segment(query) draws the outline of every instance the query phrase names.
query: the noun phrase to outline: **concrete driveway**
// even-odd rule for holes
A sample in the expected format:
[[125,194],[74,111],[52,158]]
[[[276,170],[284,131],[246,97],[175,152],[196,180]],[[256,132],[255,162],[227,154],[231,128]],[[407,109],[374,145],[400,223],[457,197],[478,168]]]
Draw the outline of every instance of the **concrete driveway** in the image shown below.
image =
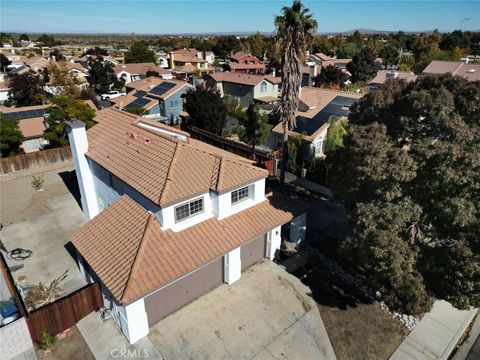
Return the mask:
[[[61,286],[65,295],[87,284],[79,271],[75,262],[65,246],[69,241],[68,237],[80,226],[87,221],[71,191],[75,186],[75,178],[72,165],[41,169],[34,172],[24,172],[1,177],[1,183],[2,221],[4,226],[0,234],[1,240],[8,251],[17,248],[32,250],[32,256],[24,260],[17,260],[6,258],[8,266],[12,269],[12,276],[16,280],[22,275],[26,277],[26,284],[37,284],[41,282],[48,284],[68,269],[68,276]],[[33,174],[43,174],[45,182],[43,191],[35,191],[30,184]],[[15,270],[16,265],[24,265],[21,269]]]
[[309,295],[309,290],[299,280],[268,260],[264,260],[246,271],[238,282],[231,286],[223,285],[164,319],[152,327],[148,336],[164,359],[336,359],[316,305]]

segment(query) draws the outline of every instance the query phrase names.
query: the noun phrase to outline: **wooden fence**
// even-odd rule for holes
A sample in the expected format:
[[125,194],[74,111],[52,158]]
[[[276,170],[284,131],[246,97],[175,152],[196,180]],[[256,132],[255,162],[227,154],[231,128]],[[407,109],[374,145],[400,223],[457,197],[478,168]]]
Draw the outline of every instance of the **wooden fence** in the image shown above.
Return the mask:
[[80,320],[92,312],[97,311],[103,306],[103,300],[100,288],[99,283],[92,283],[64,297],[30,312],[27,317],[27,322],[30,332],[33,341],[38,341],[43,331],[47,331],[52,335],[56,335],[73,326]]
[[[237,155],[248,159],[252,159],[252,147],[248,145],[232,140],[221,137],[202,129],[193,126],[189,126],[182,129],[190,133],[191,138],[196,139],[222,149]],[[276,164],[277,160],[272,157],[272,154],[259,148],[255,148],[255,155],[258,162],[260,164],[265,168],[269,170],[270,176],[275,176]]]
[[19,155],[0,159],[0,174],[4,175],[18,171],[40,168],[49,165],[69,161],[72,159],[71,150],[69,146],[56,148]]

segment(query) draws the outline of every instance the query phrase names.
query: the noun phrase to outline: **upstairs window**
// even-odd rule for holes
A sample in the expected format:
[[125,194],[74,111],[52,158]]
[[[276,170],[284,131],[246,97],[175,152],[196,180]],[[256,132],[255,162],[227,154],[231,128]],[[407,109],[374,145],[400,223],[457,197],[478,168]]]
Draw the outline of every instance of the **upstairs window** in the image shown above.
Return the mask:
[[249,188],[248,186],[234,191],[232,191],[231,196],[231,203],[232,205],[236,204],[245,200],[249,197]]
[[260,88],[260,92],[263,93],[267,92],[267,84],[265,81],[261,83]]
[[203,213],[204,209],[203,198],[204,197],[197,199],[190,202],[186,204],[175,207],[175,222],[177,223],[198,214]]

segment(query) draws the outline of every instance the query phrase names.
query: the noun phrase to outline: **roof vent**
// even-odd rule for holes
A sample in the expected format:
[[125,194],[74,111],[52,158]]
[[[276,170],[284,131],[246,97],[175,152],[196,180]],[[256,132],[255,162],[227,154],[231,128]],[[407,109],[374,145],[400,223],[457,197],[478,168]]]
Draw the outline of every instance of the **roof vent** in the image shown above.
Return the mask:
[[475,73],[476,69],[472,68],[471,68],[467,70],[467,73]]
[[129,134],[130,139],[136,139],[137,138],[137,134],[133,132]]

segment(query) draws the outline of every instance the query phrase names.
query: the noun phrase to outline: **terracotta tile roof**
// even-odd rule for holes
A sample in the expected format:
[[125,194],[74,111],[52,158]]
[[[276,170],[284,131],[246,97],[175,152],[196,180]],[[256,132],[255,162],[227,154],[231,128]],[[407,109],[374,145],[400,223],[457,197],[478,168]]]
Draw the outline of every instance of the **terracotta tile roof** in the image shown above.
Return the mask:
[[149,71],[154,71],[159,73],[160,75],[165,74],[171,74],[170,70],[164,69],[159,67],[153,63],[134,63],[132,64],[118,64],[114,66],[114,70],[115,74],[119,74],[123,71],[127,72],[131,74],[138,74],[145,75]]
[[219,82],[227,82],[246,85],[251,86],[255,86],[264,80],[266,80],[273,84],[277,84],[281,82],[281,78],[268,75],[267,76],[241,73],[223,72],[218,72],[209,76],[218,83]]
[[416,80],[418,78],[417,77],[413,72],[409,71],[396,71],[384,70],[380,70],[375,77],[370,82],[370,84],[384,84],[387,79],[387,75],[392,74],[394,79],[399,79],[404,80],[408,82],[412,82]]
[[76,231],[70,238],[76,248],[116,299],[123,304],[128,304],[198,268],[222,256],[228,252],[280,225],[285,224],[297,215],[303,213],[306,209],[300,202],[289,199],[271,197],[257,205],[221,220],[211,218],[179,232],[169,230],[163,231],[155,215],[148,212],[125,194],[93,219]]
[[[296,116],[301,116],[304,118],[313,118],[337,96],[347,97],[357,99],[361,98],[362,94],[343,91],[309,87],[303,87],[300,96],[300,102],[310,109],[306,111],[297,111]],[[304,141],[313,141],[320,135],[328,124],[324,124],[316,131],[310,135],[303,135]],[[279,123],[271,130],[278,134],[283,134],[283,127],[281,123]],[[294,131],[289,131],[289,136],[297,133]]]
[[175,66],[173,70],[175,72],[180,72],[193,73],[196,71],[196,67],[190,64],[187,64],[183,65],[175,65]]
[[204,63],[207,61],[202,58],[198,57],[197,54],[201,52],[196,49],[181,49],[172,52],[173,56],[173,60],[175,61],[187,63]]
[[246,57],[253,57],[253,55],[247,52],[241,51],[239,51],[230,56],[231,61],[232,60],[239,61],[242,59]]
[[4,113],[5,114],[15,112],[25,111],[32,110],[45,109],[49,107],[49,105],[33,105],[35,106],[17,107],[0,107],[0,112]]
[[209,191],[223,192],[266,177],[269,173],[265,170],[246,163],[237,156],[220,156],[214,153],[199,149],[170,136],[161,134],[155,131],[143,128],[138,124],[145,119],[116,109],[110,108],[98,113],[95,119],[98,124],[87,131],[90,146],[86,155],[136,190],[154,203],[163,206],[175,203]]
[[480,64],[470,63],[466,63],[459,61],[440,61],[434,60],[424,69],[423,74],[428,75],[433,75],[450,73],[455,76],[460,76],[470,81],[480,81]]
[[23,135],[27,139],[41,137],[46,129],[43,117],[36,117],[34,118],[22,119],[18,121],[18,126]]
[[248,64],[231,62],[228,64],[231,70],[240,70],[259,69],[265,69],[265,65],[263,63],[261,64]]

